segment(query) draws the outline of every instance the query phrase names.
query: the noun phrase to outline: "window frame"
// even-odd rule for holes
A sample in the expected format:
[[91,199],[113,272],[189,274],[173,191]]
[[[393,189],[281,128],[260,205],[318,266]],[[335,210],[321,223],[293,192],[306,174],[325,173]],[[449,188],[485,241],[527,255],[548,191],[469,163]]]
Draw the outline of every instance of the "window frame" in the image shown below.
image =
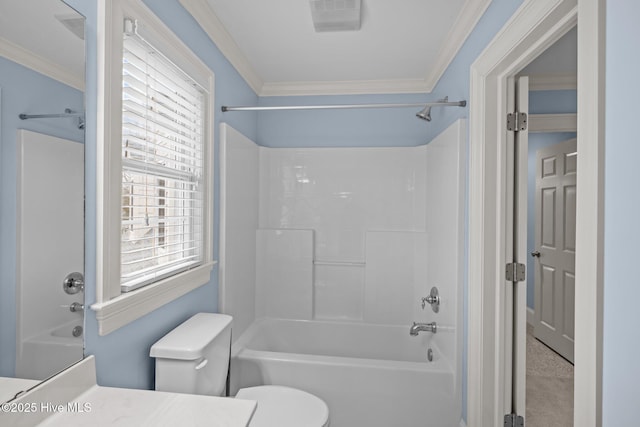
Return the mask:
[[[96,314],[99,335],[105,335],[133,321],[197,288],[210,282],[212,268],[217,263],[213,259],[213,148],[214,74],[141,0],[98,0],[98,83],[96,175],[96,302],[90,307]],[[203,263],[199,266],[129,292],[122,292],[120,284],[120,265],[122,181],[121,143],[122,133],[122,60],[124,18],[136,19],[146,38],[164,55],[180,67],[208,91],[205,133],[204,214],[204,252]]]

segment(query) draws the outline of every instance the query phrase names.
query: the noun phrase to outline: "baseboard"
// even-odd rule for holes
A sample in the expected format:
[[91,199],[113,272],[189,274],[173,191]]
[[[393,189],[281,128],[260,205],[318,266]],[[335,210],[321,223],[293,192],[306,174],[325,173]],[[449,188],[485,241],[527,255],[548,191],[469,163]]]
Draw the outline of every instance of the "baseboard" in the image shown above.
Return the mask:
[[528,307],[527,308],[527,316],[526,314],[527,320],[527,324],[532,325],[534,325],[535,312],[532,308]]

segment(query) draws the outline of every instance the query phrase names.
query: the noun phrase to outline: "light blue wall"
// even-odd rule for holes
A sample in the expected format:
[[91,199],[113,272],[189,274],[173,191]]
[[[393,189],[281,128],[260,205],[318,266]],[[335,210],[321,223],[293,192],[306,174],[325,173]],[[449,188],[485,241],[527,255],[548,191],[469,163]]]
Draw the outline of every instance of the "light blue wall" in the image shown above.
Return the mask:
[[529,93],[529,109],[531,114],[551,114],[576,113],[577,109],[577,94],[576,90],[559,90],[555,91],[548,90],[544,91],[533,91]]
[[640,50],[631,47],[631,40],[640,40],[640,2],[629,0],[606,1],[606,56],[605,213],[604,275],[603,384],[603,426],[637,425],[640,402],[638,387],[640,380],[640,365],[637,360],[640,353],[638,326],[640,322],[640,283],[634,269],[638,262],[638,242],[640,238],[640,194],[638,190],[638,167],[640,156],[640,142],[634,127],[640,115],[640,87],[636,81],[640,64]]
[[[331,110],[316,110],[259,112],[257,144],[270,147],[343,147],[416,146],[428,142],[428,129],[431,124],[414,117],[421,107],[407,108]],[[268,106],[281,105],[304,105],[394,103],[420,103],[427,102],[434,97],[424,94],[402,94],[395,95],[307,96],[269,97],[260,98],[260,105]],[[240,112],[226,112],[227,116],[245,114]],[[436,118],[436,107],[432,111],[432,116]]]
[[[162,307],[106,336],[99,336],[95,314],[88,309],[85,322],[85,355],[96,355],[98,381],[99,385],[149,389],[154,387],[153,361],[149,356],[149,348],[156,340],[193,314],[201,311],[216,312],[218,307],[217,296],[218,292],[217,267],[212,271],[212,279],[208,284]],[[218,126],[222,116],[218,112],[221,104],[257,104],[257,97],[201,29],[192,17],[180,5],[177,0],[149,0],[145,2],[215,73],[215,141],[214,150],[216,161],[214,209],[215,215],[214,234],[218,237],[219,217],[219,177],[217,172],[218,144]],[[97,0],[66,0],[87,18],[87,85],[86,96],[87,110],[86,143],[86,245],[85,253],[86,300],[89,305],[95,301],[96,265],[96,207],[98,203],[95,192],[96,176],[97,59],[96,54]],[[233,126],[251,138],[256,138],[257,118],[255,112],[228,119]],[[218,256],[218,243],[215,237],[214,256]]]
[[18,118],[19,113],[62,113],[66,107],[76,111],[83,111],[83,93],[4,58],[0,57],[1,114],[0,119],[0,348],[0,376],[13,376],[15,371],[16,289],[16,228],[17,129],[25,129],[75,141],[83,142],[84,132],[79,130],[72,119],[35,119],[23,121]]

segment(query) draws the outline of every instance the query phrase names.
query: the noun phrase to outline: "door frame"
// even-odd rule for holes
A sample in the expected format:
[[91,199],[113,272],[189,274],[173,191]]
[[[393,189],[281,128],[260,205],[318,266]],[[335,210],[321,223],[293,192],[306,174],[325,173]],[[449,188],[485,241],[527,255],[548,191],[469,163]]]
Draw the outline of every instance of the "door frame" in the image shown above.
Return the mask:
[[506,213],[507,166],[506,131],[504,124],[507,112],[507,79],[514,75],[578,23],[578,109],[577,144],[579,156],[578,176],[576,280],[580,285],[580,292],[576,293],[574,409],[574,426],[600,426],[602,417],[602,333],[604,173],[604,59],[605,0],[526,0],[473,64],[470,71],[470,117],[469,224],[467,424],[473,426],[502,426],[504,414],[511,411],[505,408],[505,374],[503,369],[505,356],[505,266],[508,235]]

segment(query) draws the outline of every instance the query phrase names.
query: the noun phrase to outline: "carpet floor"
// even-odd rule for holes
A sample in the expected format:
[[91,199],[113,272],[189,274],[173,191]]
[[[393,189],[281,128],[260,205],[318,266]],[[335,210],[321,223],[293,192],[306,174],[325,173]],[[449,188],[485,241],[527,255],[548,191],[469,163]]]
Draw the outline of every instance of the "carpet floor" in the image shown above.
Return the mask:
[[574,374],[573,365],[552,350],[533,336],[533,327],[528,325],[527,330],[526,414],[525,427],[573,427],[573,392]]

